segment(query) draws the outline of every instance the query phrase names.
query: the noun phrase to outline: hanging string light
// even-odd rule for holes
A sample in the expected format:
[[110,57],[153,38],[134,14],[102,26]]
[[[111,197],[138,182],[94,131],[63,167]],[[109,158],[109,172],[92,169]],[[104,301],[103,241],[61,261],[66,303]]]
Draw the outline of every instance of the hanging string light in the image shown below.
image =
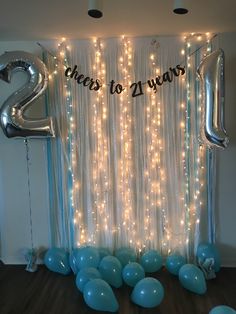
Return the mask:
[[[187,68],[187,102],[185,123],[181,124],[185,134],[185,146],[182,154],[185,174],[185,184],[186,188],[185,193],[185,202],[186,214],[185,218],[180,221],[185,227],[186,241],[185,239],[188,256],[189,256],[193,253],[189,251],[189,241],[192,241],[195,236],[199,237],[200,214],[202,211],[204,203],[203,200],[205,198],[204,191],[205,182],[207,181],[205,169],[206,161],[206,147],[199,142],[199,139],[201,131],[201,95],[199,91],[199,84],[196,80],[195,72],[202,58],[206,56],[211,50],[209,46],[210,40],[210,34],[208,33],[205,35],[193,33],[185,39],[186,44],[185,53]],[[202,44],[203,40],[206,43]]]
[[[108,109],[106,100],[104,94],[106,90],[106,86],[103,84],[106,79],[106,70],[103,54],[104,46],[101,40],[94,39],[93,42],[95,54],[93,69],[93,72],[95,76],[100,78],[102,87],[94,97],[93,110],[93,133],[96,139],[95,142],[93,164],[92,168],[93,170],[93,182],[95,195],[94,200],[94,208],[92,212],[93,217],[96,224],[96,234],[93,238],[94,245],[100,238],[100,241],[106,239],[105,234],[110,232],[109,226],[112,225],[112,218],[108,209],[109,179],[108,149],[107,126]],[[104,245],[110,246],[109,242]]]
[[[117,171],[118,208],[114,214],[110,204],[109,192],[112,186],[110,158],[111,149],[108,126],[111,113],[108,105],[106,67],[104,51],[104,42],[95,38],[92,43],[93,60],[91,76],[100,78],[102,87],[98,91],[90,93],[90,116],[89,133],[93,137],[90,148],[91,194],[91,208],[83,207],[83,203],[80,199],[84,188],[78,178],[78,138],[75,134],[78,127],[78,122],[76,116],[76,101],[73,97],[69,79],[64,78],[63,90],[67,116],[66,117],[68,128],[64,139],[67,152],[67,184],[69,193],[68,208],[68,214],[73,222],[73,227],[68,227],[68,231],[74,229],[70,236],[71,243],[75,238],[77,246],[88,244],[99,246],[102,242],[104,246],[113,247],[115,240],[117,245],[125,245],[134,247],[139,253],[149,248],[161,247],[163,254],[169,254],[175,246],[180,247],[185,246],[186,250],[200,222],[200,210],[205,204],[204,196],[206,177],[205,162],[206,164],[205,147],[201,145],[196,145],[196,135],[200,126],[194,125],[195,117],[198,121],[201,111],[200,103],[201,95],[198,95],[199,102],[196,107],[195,101],[198,91],[192,85],[194,79],[192,74],[197,62],[193,54],[195,42],[201,44],[205,36],[195,35],[186,38],[186,48],[180,50],[180,56],[185,57],[187,74],[186,78],[181,78],[181,89],[186,85],[186,99],[179,102],[179,112],[177,118],[181,141],[176,165],[181,168],[178,173],[184,180],[179,199],[180,207],[184,208],[177,222],[178,228],[174,226],[170,218],[170,210],[168,206],[168,166],[165,162],[166,147],[164,130],[165,104],[159,93],[155,93],[152,89],[147,88],[142,108],[145,130],[143,149],[142,153],[143,163],[143,187],[144,195],[142,221],[138,223],[137,208],[134,188],[136,183],[134,153],[138,148],[134,146],[135,120],[134,109],[135,103],[128,88],[134,80],[134,54],[131,40],[123,36],[121,40],[117,67],[118,79],[126,90],[112,96],[118,99],[117,106],[119,113],[117,140],[119,144],[118,153]],[[55,59],[55,67],[50,74],[52,80],[64,72],[64,68],[70,48],[64,39],[58,46],[58,55]],[[153,48],[148,56],[148,76],[153,77],[162,73],[157,51]],[[157,226],[162,229],[162,239],[157,239],[160,233]],[[210,46],[202,53],[209,53]],[[210,44],[210,34],[208,38]]]
[[[132,106],[129,93],[127,87],[123,92],[119,94],[120,123],[119,131],[120,135],[120,149],[119,172],[118,174],[119,178],[119,188],[121,196],[122,210],[121,217],[122,225],[118,226],[118,234],[124,242],[129,238],[129,242],[125,245],[135,245],[140,246],[140,240],[136,238],[136,233],[135,220],[133,214],[134,210],[133,189],[133,184],[134,176],[133,171],[134,167],[132,157],[133,144],[132,141],[132,129],[133,125],[132,116]],[[119,58],[119,63],[120,77],[123,83],[123,86],[129,86],[132,79],[131,75],[132,57],[132,48],[131,41],[124,36],[121,37],[121,54]]]

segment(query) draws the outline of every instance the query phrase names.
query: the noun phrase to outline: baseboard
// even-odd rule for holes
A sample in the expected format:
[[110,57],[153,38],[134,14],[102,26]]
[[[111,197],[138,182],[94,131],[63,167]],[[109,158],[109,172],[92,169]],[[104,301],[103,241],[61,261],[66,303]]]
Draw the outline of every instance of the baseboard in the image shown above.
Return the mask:
[[[24,258],[17,258],[14,256],[15,257],[0,258],[0,260],[1,260],[3,264],[10,265],[26,265],[27,263]],[[38,265],[44,264],[42,260],[40,258],[37,262]]]
[[221,256],[221,263],[222,267],[236,267],[236,258],[234,257],[230,258],[226,257],[228,258],[222,258]]

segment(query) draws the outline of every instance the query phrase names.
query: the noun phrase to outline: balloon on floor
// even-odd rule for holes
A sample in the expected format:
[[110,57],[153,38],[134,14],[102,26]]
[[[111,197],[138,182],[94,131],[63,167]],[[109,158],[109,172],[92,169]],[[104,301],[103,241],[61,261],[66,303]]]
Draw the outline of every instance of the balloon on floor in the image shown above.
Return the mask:
[[103,311],[114,312],[118,311],[119,306],[116,298],[111,288],[104,280],[100,279],[93,279],[86,284],[84,288],[83,296],[85,301],[88,306],[95,310],[99,311]]
[[98,268],[100,273],[101,273],[102,277],[107,283],[116,288],[118,288],[122,286],[122,266],[120,262],[116,257],[112,256],[105,256],[101,261]]
[[109,249],[102,247],[98,248],[98,249],[100,260],[101,261],[103,257],[107,256],[112,255]]
[[69,255],[67,251],[65,249],[61,248],[50,248],[46,253],[44,257],[44,263],[49,270],[59,273],[63,275],[67,275],[71,273],[71,270],[69,262]]
[[236,310],[235,310],[232,308],[228,306],[222,305],[218,306],[217,306],[212,309],[209,313],[210,314],[236,314]]
[[83,247],[79,249],[76,250],[75,260],[79,270],[80,269],[87,267],[95,267],[95,268],[99,265],[100,257],[99,253],[97,248],[88,246],[87,247]]
[[133,262],[128,264],[123,268],[122,275],[123,279],[126,284],[132,287],[134,287],[139,281],[145,277],[145,272],[142,266],[139,264],[135,262]]
[[158,271],[162,266],[163,265],[163,261],[162,257],[158,251],[154,250],[149,250],[143,254],[141,258],[140,263],[143,267],[145,271],[146,272],[150,273]]
[[135,250],[133,248],[123,247],[121,248],[120,248],[115,251],[115,255],[119,260],[124,268],[128,263],[132,262],[136,262],[137,258]]
[[198,263],[202,263],[201,264],[207,259],[211,258],[214,260],[214,264],[213,267],[215,272],[218,272],[220,269],[220,255],[218,250],[214,244],[208,243],[200,243],[197,249],[197,255]]
[[182,256],[178,254],[172,254],[167,257],[166,263],[166,267],[169,272],[174,275],[176,275],[178,276],[180,268],[188,261],[185,260],[187,259]]
[[179,279],[182,286],[186,289],[190,291],[200,295],[205,294],[207,289],[206,284],[205,278],[202,271],[196,266],[192,264],[185,264],[180,268],[179,273]]
[[83,292],[85,286],[90,280],[97,279],[102,279],[102,277],[98,270],[96,268],[90,267],[89,267],[81,269],[77,274],[76,279],[76,285],[78,289],[82,292]]
[[162,301],[164,297],[164,290],[162,285],[157,279],[149,277],[148,277],[139,281],[135,286],[132,293],[131,298],[134,303],[145,308],[152,308],[158,306]]

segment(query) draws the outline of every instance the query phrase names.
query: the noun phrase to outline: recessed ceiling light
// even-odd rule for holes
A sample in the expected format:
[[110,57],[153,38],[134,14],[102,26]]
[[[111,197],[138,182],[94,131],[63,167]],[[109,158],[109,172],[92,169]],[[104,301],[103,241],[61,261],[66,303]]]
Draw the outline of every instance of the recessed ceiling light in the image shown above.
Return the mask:
[[90,17],[97,18],[101,18],[103,16],[102,7],[102,0],[88,0],[88,14]]
[[174,0],[174,5],[173,12],[176,14],[182,14],[180,15],[187,14],[188,12],[188,10],[184,4],[184,1],[182,0]]

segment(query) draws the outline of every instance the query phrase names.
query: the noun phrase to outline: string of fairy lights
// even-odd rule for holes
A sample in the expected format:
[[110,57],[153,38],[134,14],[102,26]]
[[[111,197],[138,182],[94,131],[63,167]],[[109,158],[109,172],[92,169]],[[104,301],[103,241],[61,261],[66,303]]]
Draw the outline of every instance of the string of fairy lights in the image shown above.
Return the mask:
[[[58,45],[58,56],[53,56],[55,67],[49,76],[50,81],[58,74],[64,77],[63,91],[67,115],[68,131],[64,139],[67,150],[67,176],[69,212],[70,218],[73,222],[71,238],[72,246],[91,245],[101,245],[109,247],[123,245],[132,246],[139,252],[158,245],[164,253],[169,254],[174,247],[185,247],[189,256],[188,245],[196,233],[199,227],[201,210],[206,207],[205,197],[206,181],[206,146],[198,142],[201,112],[201,97],[198,85],[195,81],[194,72],[198,61],[211,52],[211,34],[207,33],[203,35],[193,34],[184,38],[183,47],[180,51],[180,57],[185,59],[186,69],[186,77],[180,78],[182,87],[186,92],[186,98],[179,103],[179,131],[182,138],[179,149],[179,172],[182,176],[181,191],[179,198],[179,206],[184,208],[179,217],[177,232],[172,226],[169,216],[167,186],[172,183],[167,181],[165,162],[164,122],[164,104],[159,94],[147,87],[143,113],[145,129],[143,131],[146,145],[143,152],[143,214],[137,213],[135,194],[135,156],[134,137],[135,127],[134,102],[127,88],[117,96],[119,112],[119,127],[116,141],[118,154],[116,167],[117,171],[117,180],[113,179],[110,158],[112,147],[108,126],[110,114],[109,101],[109,91],[106,83],[107,79],[105,51],[105,43],[99,39],[92,39],[94,55],[91,75],[100,79],[102,86],[97,92],[90,96],[91,104],[91,113],[89,129],[89,133],[93,138],[90,153],[91,185],[92,203],[89,212],[82,208],[81,202],[83,183],[78,175],[78,164],[80,160],[78,149],[77,122],[75,118],[76,106],[76,101],[73,97],[70,79],[63,76],[72,49],[64,38]],[[120,40],[120,47],[117,66],[119,73],[119,78],[123,86],[130,86],[134,79],[134,51],[131,39],[122,36]],[[158,58],[158,50],[153,48],[149,55],[148,65],[150,78],[160,74],[160,66]],[[119,203],[115,209],[111,208],[114,204],[110,199],[110,192],[116,182],[116,190],[119,194]],[[203,47],[196,58],[196,49]]]
[[[145,193],[145,217],[144,221],[145,241],[143,248],[151,246],[154,247],[153,243],[155,238],[158,238],[156,223],[151,217],[156,216],[158,220],[157,211],[161,212],[161,222],[160,228],[163,229],[163,241],[162,245],[166,246],[166,241],[164,234],[169,238],[167,216],[165,208],[165,195],[163,183],[165,180],[165,175],[164,170],[161,166],[161,162],[163,157],[163,150],[162,127],[161,123],[162,119],[161,104],[159,96],[157,93],[152,93],[151,89],[147,87],[148,97],[146,106],[144,107],[147,124],[146,128],[147,144],[145,176],[145,185],[146,189]],[[150,54],[149,60],[150,74],[151,77],[160,74],[160,69],[158,66],[158,60],[157,51],[154,49]]]
[[[93,241],[96,245],[96,239],[104,242],[104,233],[108,232],[109,228],[112,224],[111,216],[108,210],[108,195],[109,181],[108,174],[109,176],[108,151],[108,140],[106,132],[107,106],[104,95],[105,89],[104,85],[103,88],[98,91],[93,103],[92,125],[92,129],[95,139],[95,145],[93,153],[92,164],[93,183],[94,201],[92,213],[94,217],[97,216],[97,218],[93,220],[96,222],[96,236],[94,236]],[[103,61],[104,45],[100,40],[94,39],[93,42],[95,54],[93,69],[95,76],[100,78],[103,83],[105,81],[106,69],[105,63]],[[104,245],[109,245],[105,241]]]
[[[185,240],[187,247],[187,256],[191,255],[189,243],[193,241],[194,236],[198,235],[199,233],[200,214],[203,208],[207,208],[207,203],[203,201],[204,190],[206,183],[206,173],[205,169],[206,161],[206,154],[207,150],[206,146],[199,142],[199,134],[201,130],[201,124],[200,126],[202,106],[201,101],[202,96],[199,90],[199,83],[196,79],[195,71],[201,59],[211,52],[211,47],[210,32],[200,36],[193,33],[191,35],[185,38],[185,49],[182,53],[186,55],[186,63],[187,67],[186,76],[186,86],[187,92],[185,113],[185,121],[180,124],[184,131],[184,148],[182,152],[185,180],[185,195],[184,199],[185,203],[185,219],[181,219],[181,223],[185,228]],[[203,39],[206,43],[199,52],[199,54],[193,53],[202,41]],[[183,110],[185,106],[182,104]],[[193,171],[191,169],[194,164]]]
[[[133,124],[132,107],[129,93],[126,88],[123,93],[119,94],[120,122],[119,130],[120,138],[120,155],[118,173],[118,180],[119,192],[121,196],[121,208],[123,209],[120,214],[121,225],[119,227],[118,237],[129,239],[129,245],[139,245],[139,238],[136,242],[136,226],[135,228],[136,221],[134,218],[134,209],[133,211],[134,203],[133,187],[134,173],[134,163],[132,151],[133,147],[132,130]],[[121,41],[121,50],[119,60],[119,67],[121,75],[121,79],[123,78],[124,85],[127,86],[132,79],[132,72],[133,54],[131,41],[122,36]]]

